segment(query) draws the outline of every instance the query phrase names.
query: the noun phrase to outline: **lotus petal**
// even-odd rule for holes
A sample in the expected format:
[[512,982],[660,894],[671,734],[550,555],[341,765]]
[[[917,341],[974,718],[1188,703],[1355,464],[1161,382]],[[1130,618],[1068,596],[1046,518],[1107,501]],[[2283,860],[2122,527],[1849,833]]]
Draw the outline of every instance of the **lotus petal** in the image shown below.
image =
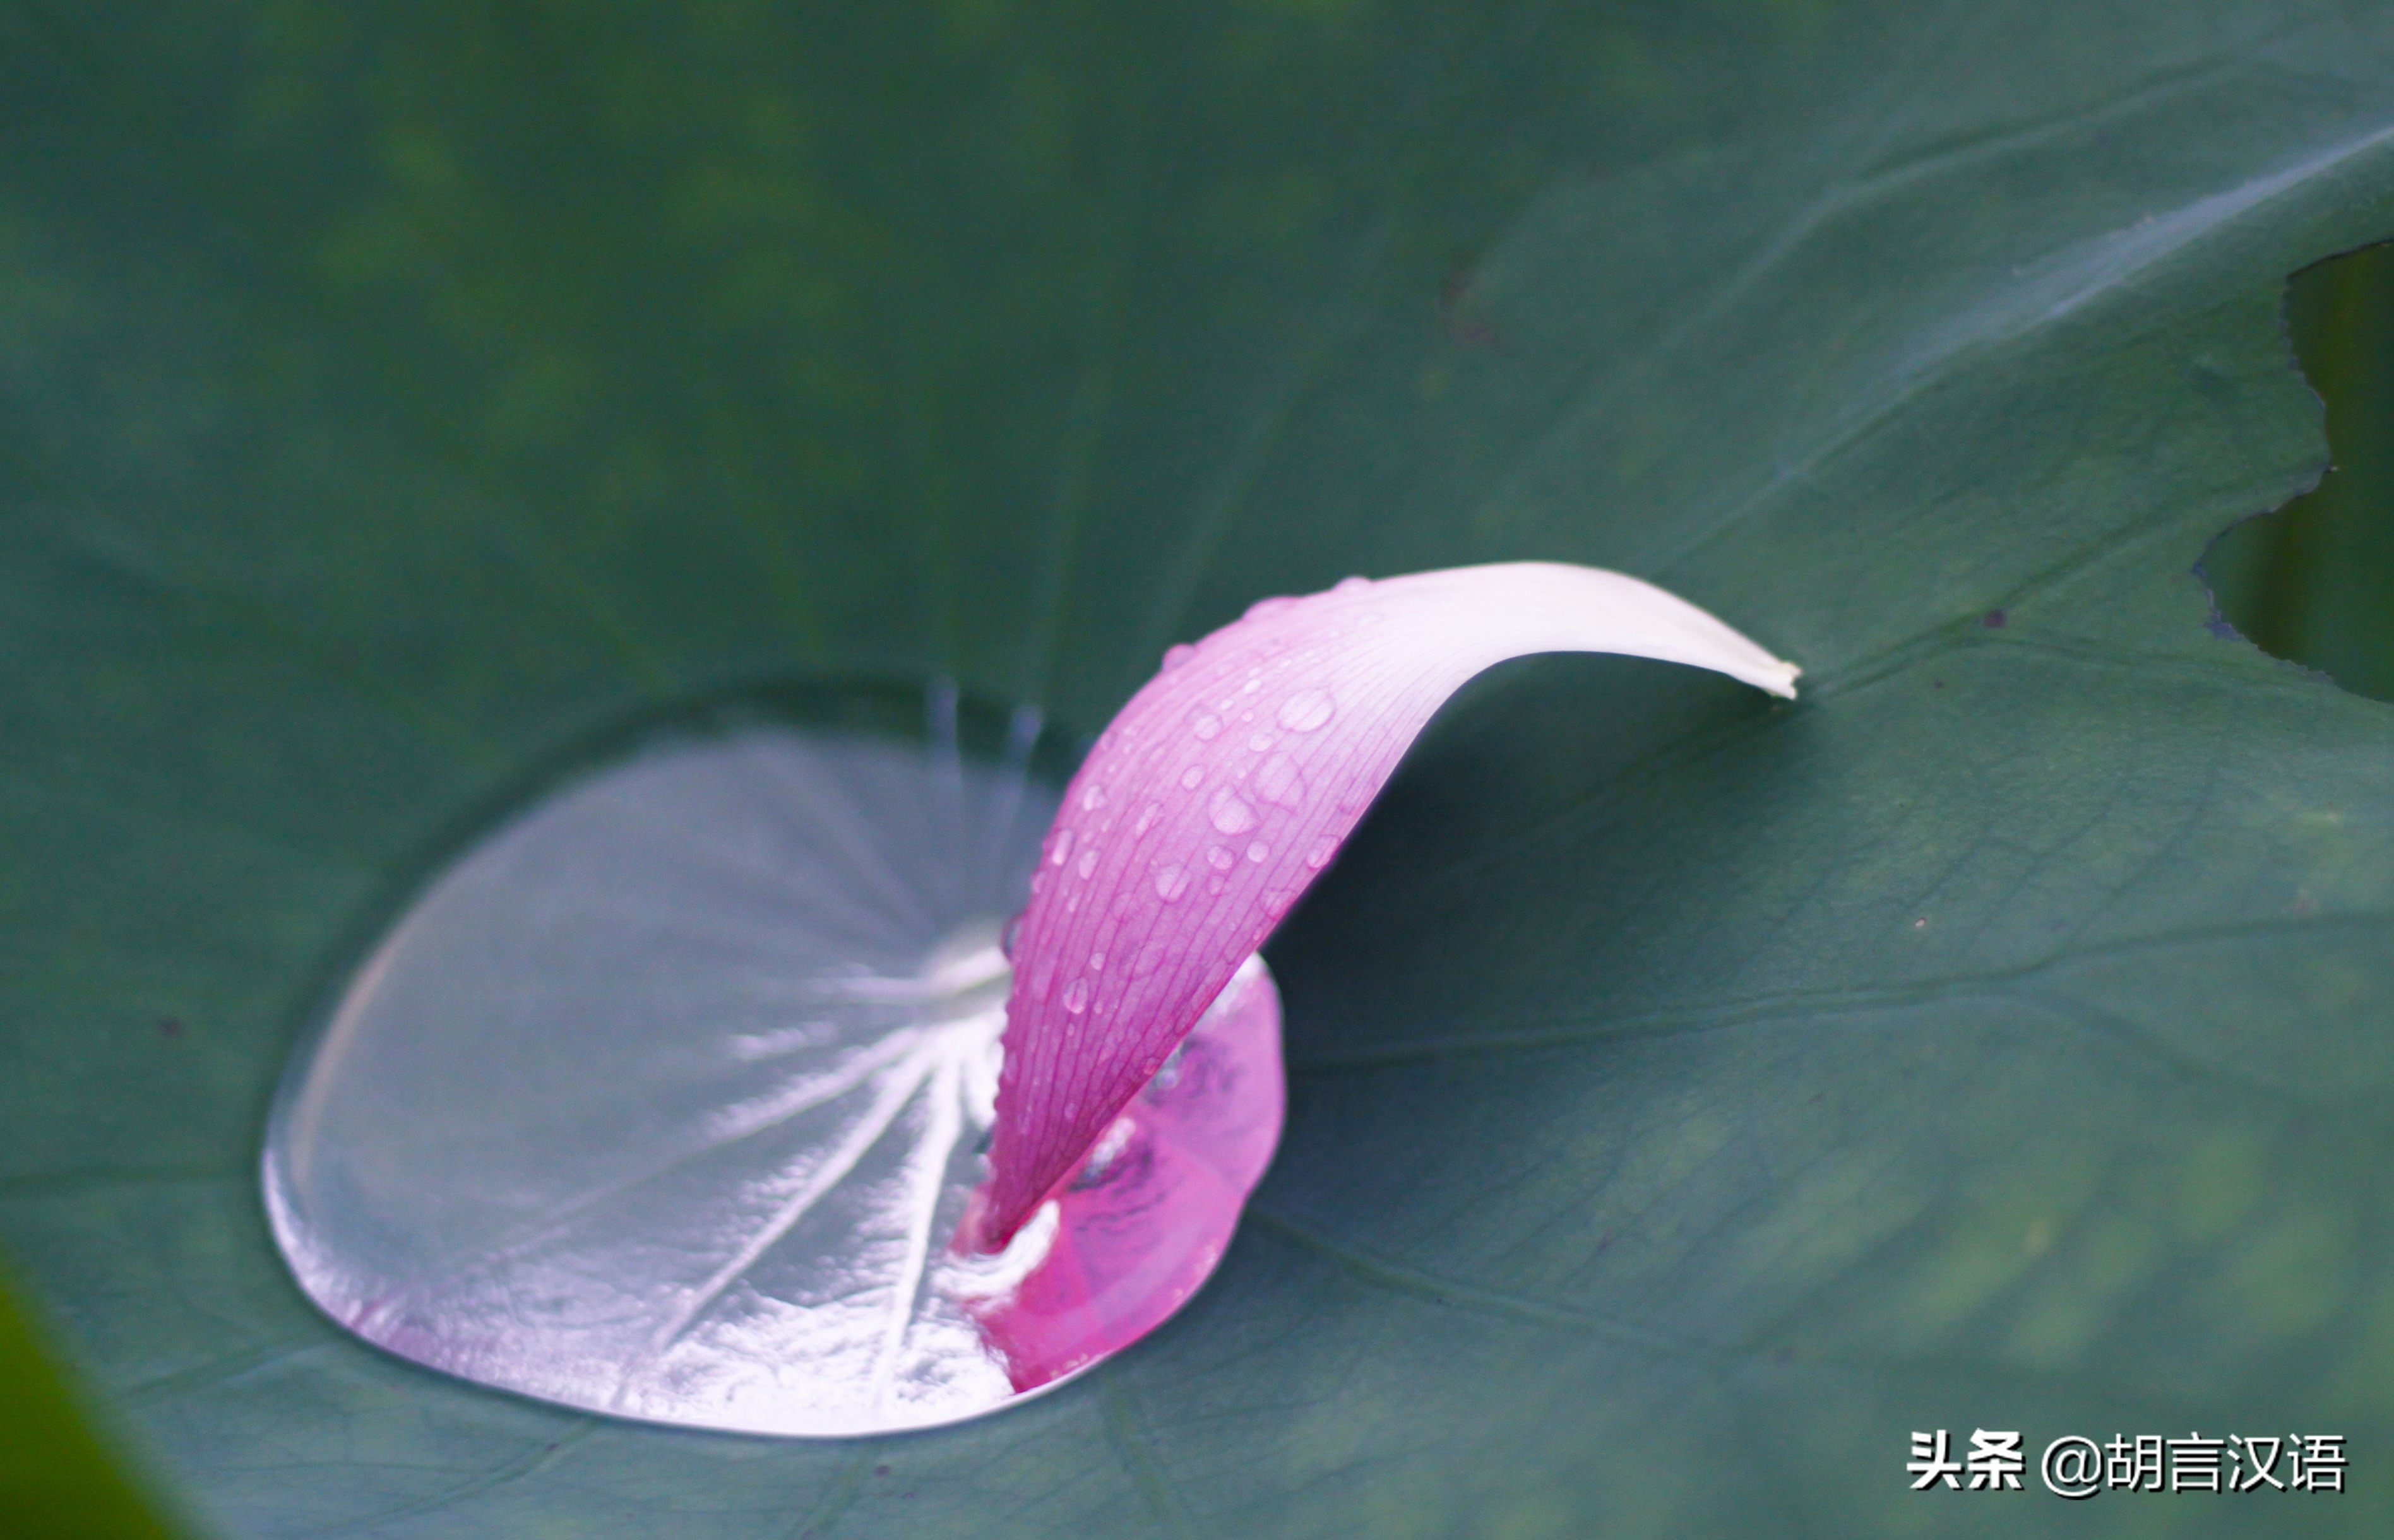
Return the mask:
[[1489,666],[1517,656],[1555,650],[1618,653],[1703,666],[1791,698],[1798,671],[1692,604],[1622,574],[1554,563],[1516,563],[1439,570],[1372,581],[1357,578],[1303,598],[1268,598],[1194,646],[1176,646],[1105,731],[1070,786],[1048,836],[1016,939],[990,1181],[965,1241],[985,1249],[1003,1245],[1099,1138],[1335,853],[1425,724],[1455,689]]

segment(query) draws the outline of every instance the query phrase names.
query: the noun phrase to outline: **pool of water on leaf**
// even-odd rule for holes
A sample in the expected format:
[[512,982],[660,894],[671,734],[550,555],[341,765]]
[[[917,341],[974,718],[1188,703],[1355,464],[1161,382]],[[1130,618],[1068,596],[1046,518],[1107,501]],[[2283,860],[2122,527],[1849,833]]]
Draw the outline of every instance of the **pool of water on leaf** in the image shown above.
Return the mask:
[[322,1310],[360,1337],[415,1362],[501,1390],[628,1417],[755,1433],[830,1437],[927,1427],[981,1415],[1055,1386],[1151,1329],[1194,1293],[1218,1259],[1277,1140],[1283,1106],[1277,994],[1260,959],[1251,959],[1174,1057],[1093,1148],[1080,1171],[1000,1256],[969,1256],[953,1243],[985,1162],[1009,973],[999,918],[1019,909],[1063,778],[1042,771],[1036,713],[1016,712],[1002,733],[961,734],[955,693],[934,688],[920,737],[860,722],[724,713],[644,736],[511,811],[428,877],[371,946],[294,1052],[270,1123],[263,1167],[269,1218],[294,1275]]

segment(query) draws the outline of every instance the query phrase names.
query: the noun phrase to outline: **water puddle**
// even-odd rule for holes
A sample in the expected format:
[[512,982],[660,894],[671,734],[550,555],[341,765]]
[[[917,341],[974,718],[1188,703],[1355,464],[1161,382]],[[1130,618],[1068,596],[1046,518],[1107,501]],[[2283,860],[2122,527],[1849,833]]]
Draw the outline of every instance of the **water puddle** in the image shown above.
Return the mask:
[[985,1164],[1010,967],[1001,943],[1004,919],[1019,911],[1068,766],[1033,712],[972,713],[935,687],[918,737],[877,724],[724,712],[645,737],[504,818],[423,884],[295,1051],[270,1124],[263,1174],[272,1229],[301,1286],[337,1322],[394,1353],[476,1382],[600,1413],[752,1433],[836,1436],[918,1428],[975,1416],[1060,1383],[1168,1317],[1211,1272],[1277,1140],[1283,1104],[1277,995],[1260,959],[1251,959],[1174,1057],[1091,1150],[1082,1171],[998,1257],[967,1256],[952,1244]]

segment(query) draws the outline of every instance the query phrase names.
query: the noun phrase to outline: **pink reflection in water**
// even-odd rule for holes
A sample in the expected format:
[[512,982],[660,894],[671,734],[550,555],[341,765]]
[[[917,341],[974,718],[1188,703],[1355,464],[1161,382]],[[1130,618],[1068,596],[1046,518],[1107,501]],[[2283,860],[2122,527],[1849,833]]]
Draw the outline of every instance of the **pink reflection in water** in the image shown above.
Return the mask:
[[[1269,1163],[1283,1120],[1285,1099],[1278,991],[1259,959],[1250,959],[1164,1069],[1124,1109],[1074,1175],[1048,1196],[1059,1211],[1055,1238],[1045,1259],[1008,1294],[967,1307],[1019,1392],[1049,1383],[1135,1341],[1177,1311],[1204,1283],[1230,1240],[1245,1199]],[[955,1245],[962,1251],[976,1230],[977,1213],[967,1215]]]

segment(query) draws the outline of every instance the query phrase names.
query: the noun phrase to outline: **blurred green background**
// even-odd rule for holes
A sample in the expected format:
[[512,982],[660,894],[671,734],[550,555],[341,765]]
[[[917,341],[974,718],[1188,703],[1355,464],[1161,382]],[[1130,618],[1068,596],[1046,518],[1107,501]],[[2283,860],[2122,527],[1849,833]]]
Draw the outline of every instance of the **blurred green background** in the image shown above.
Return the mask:
[[2289,283],[2287,317],[2290,334],[2307,374],[2324,399],[2333,466],[2315,491],[2226,532],[2203,564],[2224,618],[2269,652],[2324,672],[2347,688],[2380,699],[2394,699],[2394,246],[2376,246],[2305,269]]

